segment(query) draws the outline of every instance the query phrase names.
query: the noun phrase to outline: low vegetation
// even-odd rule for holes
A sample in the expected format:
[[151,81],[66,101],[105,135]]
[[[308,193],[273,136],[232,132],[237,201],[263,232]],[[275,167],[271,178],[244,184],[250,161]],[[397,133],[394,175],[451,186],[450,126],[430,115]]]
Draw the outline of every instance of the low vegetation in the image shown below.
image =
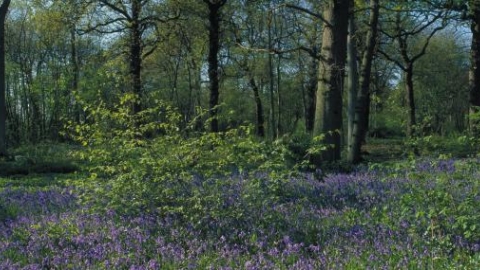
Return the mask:
[[[475,269],[480,267],[480,191],[478,158],[455,159],[444,153],[440,158],[408,158],[408,151],[402,158],[382,163],[369,162],[342,172],[331,164],[322,170],[311,170],[308,164],[308,154],[322,148],[321,143],[311,143],[299,148],[299,140],[290,138],[271,144],[259,141],[249,135],[250,129],[246,128],[215,134],[200,134],[194,139],[182,139],[182,134],[163,125],[163,136],[148,139],[108,126],[109,132],[95,132],[94,128],[78,127],[78,137],[86,147],[58,146],[55,151],[59,164],[79,164],[77,172],[18,175],[4,177],[0,183],[0,269],[7,269],[248,269]],[[388,142],[379,140],[368,148],[372,156],[389,155],[379,146]],[[48,156],[49,146],[29,151],[31,161]],[[433,148],[424,148],[424,153],[433,153]]]

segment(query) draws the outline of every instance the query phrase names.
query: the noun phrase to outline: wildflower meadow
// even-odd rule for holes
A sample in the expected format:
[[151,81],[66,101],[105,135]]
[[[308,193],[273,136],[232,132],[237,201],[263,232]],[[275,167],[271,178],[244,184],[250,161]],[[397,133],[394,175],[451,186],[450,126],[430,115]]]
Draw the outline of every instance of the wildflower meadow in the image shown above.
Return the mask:
[[[462,159],[446,158],[442,159],[415,159],[354,167],[347,172],[333,171],[292,172],[264,171],[249,172],[237,170],[222,174],[216,172],[208,175],[178,173],[177,179],[171,179],[163,172],[152,172],[137,183],[129,171],[100,176],[96,169],[66,174],[40,174],[18,175],[2,178],[0,196],[0,269],[478,269],[480,265],[480,179],[479,158]],[[130,190],[124,177],[136,190]],[[118,183],[122,184],[123,192],[118,192]]]

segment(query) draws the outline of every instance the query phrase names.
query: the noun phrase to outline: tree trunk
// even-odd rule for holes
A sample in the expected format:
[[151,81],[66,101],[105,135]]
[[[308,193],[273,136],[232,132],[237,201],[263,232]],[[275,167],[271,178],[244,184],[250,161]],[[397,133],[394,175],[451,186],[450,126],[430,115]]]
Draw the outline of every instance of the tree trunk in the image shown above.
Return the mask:
[[347,127],[347,140],[348,150],[350,153],[353,146],[353,133],[355,113],[356,103],[358,88],[358,79],[357,56],[357,50],[355,42],[353,38],[355,33],[355,22],[353,6],[353,1],[351,5],[349,23],[349,31],[347,47],[348,61],[348,71],[347,82],[348,95],[347,100],[348,104],[347,115],[348,122]]
[[369,21],[370,28],[367,34],[366,41],[366,49],[362,57],[360,72],[360,88],[357,94],[352,134],[352,145],[349,150],[347,160],[352,163],[358,163],[361,159],[361,148],[362,144],[365,139],[368,126],[368,122],[370,102],[370,96],[369,92],[371,80],[372,63],[375,49],[378,32],[379,0],[371,0],[371,11]]
[[[273,55],[270,53],[268,56],[269,81],[270,101],[270,124],[272,132],[272,138],[274,141],[277,137],[275,110],[275,101],[274,103],[275,97],[274,80],[273,59]],[[268,19],[268,43],[269,49],[271,49],[273,45],[272,44],[272,24],[273,16],[271,12],[269,12]]]
[[220,8],[225,4],[226,0],[220,1],[203,0],[208,4],[209,12],[209,42],[208,65],[209,63],[208,71],[210,86],[210,98],[209,102],[210,110],[210,118],[211,124],[210,128],[211,132],[219,132],[218,118],[219,90],[218,53],[220,49],[220,36],[219,38],[220,30]]
[[6,126],[6,98],[5,65],[5,21],[10,1],[11,0],[4,0],[0,7],[0,156],[6,156],[7,154]]
[[259,90],[257,85],[253,76],[250,76],[249,82],[250,86],[253,90],[256,107],[256,134],[260,137],[264,138],[265,137],[264,118],[262,102],[259,94]]
[[[471,20],[471,28],[472,36],[470,58],[471,63],[470,66],[469,77],[470,99],[470,113],[478,113],[480,108],[480,6],[474,4],[472,12],[473,17]],[[470,128],[472,132],[477,133],[480,127],[479,122],[474,119],[469,119]]]
[[[307,95],[306,100],[307,102],[305,115],[306,121],[306,130],[308,133],[312,133],[314,128],[316,103],[316,94],[318,86],[318,74],[319,70],[318,66],[318,60],[312,57],[311,60],[311,64],[309,72],[309,80],[307,88]],[[313,52],[316,54],[318,50],[315,46]]]
[[134,98],[132,106],[132,113],[135,114],[139,113],[142,109],[141,103],[142,101],[142,83],[141,79],[142,57],[142,46],[141,42],[142,38],[142,34],[140,18],[140,14],[142,6],[139,0],[133,0],[132,3],[132,15],[130,33],[130,49],[129,70],[131,82],[132,92],[134,94]]
[[346,58],[346,52],[348,29],[348,18],[349,0],[330,0],[327,5],[323,13],[325,21],[322,39],[321,58],[319,69],[319,82],[317,94],[316,110],[314,128],[314,136],[325,134],[325,143],[331,147],[327,150],[319,157],[314,158],[318,166],[321,161],[335,161],[340,159],[341,147],[342,109],[342,99],[343,83]]
[[416,116],[415,107],[414,95],[413,82],[413,64],[411,63],[407,65],[407,67],[405,71],[405,84],[407,107],[408,111],[407,124],[407,137],[412,139],[415,135]]
[[277,103],[277,109],[278,107],[277,114],[277,118],[276,116],[277,121],[276,132],[277,136],[281,136],[283,132],[282,123],[282,109],[281,111],[282,105],[281,84],[281,57],[282,56],[278,55],[276,70],[277,76]]
[[67,111],[73,110],[72,115],[76,123],[80,123],[82,120],[82,109],[80,105],[76,99],[75,95],[77,95],[78,89],[79,78],[80,70],[78,59],[77,50],[77,43],[76,36],[75,27],[76,26],[72,25],[70,31],[70,37],[71,61],[72,69],[71,88],[70,95],[71,103],[67,102],[68,107],[72,106],[74,108],[67,108]]

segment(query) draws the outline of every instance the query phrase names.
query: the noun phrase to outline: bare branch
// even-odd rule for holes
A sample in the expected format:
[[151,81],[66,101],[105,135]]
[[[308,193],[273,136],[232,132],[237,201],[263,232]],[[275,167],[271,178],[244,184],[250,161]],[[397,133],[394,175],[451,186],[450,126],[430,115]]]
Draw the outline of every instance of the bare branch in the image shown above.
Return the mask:
[[392,58],[389,54],[379,49],[376,51],[379,53],[387,59],[387,60],[392,62],[398,67],[404,71],[408,70],[407,69],[401,62],[396,59]]
[[269,49],[267,48],[255,48],[243,46],[243,45],[237,42],[237,46],[242,49],[245,50],[260,53],[271,54],[276,55],[280,55],[293,52],[300,51],[304,51],[314,58],[319,60],[323,59],[321,55],[315,53],[313,49],[303,46],[299,46],[297,47],[284,50],[282,50],[274,48]]
[[117,18],[115,19],[109,20],[105,22],[101,23],[99,23],[93,26],[89,26],[85,29],[80,29],[78,30],[79,34],[84,34],[92,32],[96,32],[104,34],[108,34],[121,32],[125,30],[126,28],[127,27],[116,28],[109,30],[103,30],[102,28],[118,22],[124,22],[128,20],[125,18]]
[[[116,12],[120,13],[122,15],[128,20],[132,20],[131,16],[128,13],[126,9],[121,9],[121,8],[118,7],[106,0],[99,0],[100,3],[111,9]],[[125,6],[123,7],[125,8]]]
[[426,53],[426,50],[432,37],[433,37],[435,33],[445,28],[445,26],[440,26],[438,27],[437,27],[433,30],[432,31],[427,37],[425,42],[419,54],[418,54],[411,59],[411,62],[415,62],[417,60]]
[[305,8],[291,4],[285,4],[285,7],[301,11],[310,15],[314,17],[319,19],[328,26],[331,27],[332,27],[331,23],[324,19],[323,16],[317,13],[315,13]]

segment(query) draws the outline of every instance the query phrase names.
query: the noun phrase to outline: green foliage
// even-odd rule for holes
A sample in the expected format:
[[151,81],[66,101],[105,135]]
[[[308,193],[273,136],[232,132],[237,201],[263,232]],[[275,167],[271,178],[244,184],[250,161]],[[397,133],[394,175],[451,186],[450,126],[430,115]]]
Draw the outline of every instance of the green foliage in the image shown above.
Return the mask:
[[[408,234],[413,235],[419,235],[430,245],[453,251],[457,236],[471,243],[476,243],[480,238],[480,215],[478,211],[478,193],[480,186],[476,178],[472,175],[473,163],[462,161],[454,162],[440,159],[432,162],[426,167],[431,168],[423,172],[420,166],[424,166],[427,162],[411,162],[409,167],[414,166],[417,170],[411,170],[408,176],[410,182],[406,187],[406,192],[402,193],[399,198],[386,205],[381,209],[376,209],[375,212],[380,214],[382,222],[396,228],[402,224],[408,224]],[[392,217],[392,209],[397,210]],[[436,172],[428,171],[435,168]]]
[[8,158],[0,161],[0,176],[22,175],[33,174],[56,173],[71,173],[79,170],[78,166],[72,158],[71,153],[73,148],[67,145],[47,143],[41,143],[43,144],[31,145],[25,145],[12,150],[12,155]]
[[[211,219],[223,219],[229,217],[236,220],[249,215],[248,209],[255,209],[255,205],[278,200],[282,195],[285,178],[289,173],[285,164],[286,153],[290,153],[284,143],[280,141],[270,144],[255,137],[253,128],[249,126],[217,133],[192,133],[188,138],[180,131],[179,115],[171,106],[159,102],[155,108],[145,110],[136,115],[132,115],[127,107],[121,104],[111,109],[101,103],[91,114],[92,124],[72,125],[67,128],[75,133],[75,139],[85,146],[85,151],[79,152],[78,156],[89,163],[90,178],[75,184],[85,190],[82,196],[85,201],[97,201],[103,209],[105,202],[108,207],[136,213],[140,212],[159,211],[165,214],[176,214],[193,219],[201,220],[207,217]],[[225,199],[232,190],[241,191],[240,202],[225,208]],[[258,177],[254,175],[258,172],[268,173],[269,177]],[[240,177],[251,175],[252,180],[242,182]],[[131,96],[124,96],[122,104],[127,104]]]
[[420,155],[437,157],[441,156],[460,157],[471,157],[476,155],[480,146],[477,138],[469,135],[461,135],[448,137],[444,137],[437,135],[429,135],[425,136],[421,136],[409,139],[405,141],[405,148],[411,155],[415,148]]
[[440,33],[431,40],[426,54],[415,64],[415,101],[417,112],[418,125],[417,130],[419,134],[426,135],[438,134],[447,135],[465,131],[466,127],[466,114],[469,108],[468,65],[468,54],[464,53],[464,48],[465,44],[461,41],[460,34],[454,30],[447,30],[443,33]]
[[12,219],[16,217],[19,210],[17,207],[13,206],[7,206],[1,199],[0,202],[0,222],[3,222],[7,220]]
[[325,136],[318,136],[313,138],[310,134],[303,132],[298,132],[298,131],[290,135],[286,135],[276,142],[279,145],[283,145],[282,150],[283,148],[282,155],[285,161],[285,165],[289,168],[304,170],[311,170],[315,169],[315,166],[312,162],[312,156],[320,154],[320,153],[328,148],[323,142]]

